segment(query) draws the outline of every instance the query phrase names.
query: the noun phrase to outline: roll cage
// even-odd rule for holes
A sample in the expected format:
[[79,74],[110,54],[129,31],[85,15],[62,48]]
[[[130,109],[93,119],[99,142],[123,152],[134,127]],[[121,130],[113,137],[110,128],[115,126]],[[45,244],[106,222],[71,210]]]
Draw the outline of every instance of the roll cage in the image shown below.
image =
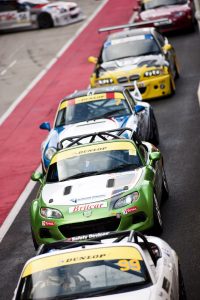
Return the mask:
[[85,246],[100,245],[106,244],[102,240],[115,239],[110,243],[117,243],[128,237],[127,242],[136,244],[144,250],[148,251],[149,254],[155,266],[157,265],[157,261],[161,256],[160,252],[157,246],[153,243],[148,242],[147,238],[141,233],[133,230],[129,231],[113,232],[106,232],[95,234],[90,235],[90,234],[77,237],[75,241],[71,238],[72,239],[66,239],[58,242],[54,242],[49,244],[42,244],[36,253],[36,256],[50,252],[52,250],[65,250],[80,247],[84,248]]
[[[130,139],[134,141],[137,146],[141,145],[142,143],[137,133],[130,128],[119,128],[121,129],[116,129],[105,131],[101,131],[93,133],[82,135],[67,137],[61,140],[57,145],[57,149],[60,150],[64,148],[68,148],[73,146],[76,145],[80,145],[93,143],[97,137],[101,139],[103,141],[105,141],[113,139],[124,139],[126,138],[121,135],[127,131],[129,131],[131,134],[129,138]],[[81,140],[83,140],[86,138],[90,138],[90,140],[85,143]],[[63,144],[63,143],[67,141],[70,143],[68,145],[64,147]]]

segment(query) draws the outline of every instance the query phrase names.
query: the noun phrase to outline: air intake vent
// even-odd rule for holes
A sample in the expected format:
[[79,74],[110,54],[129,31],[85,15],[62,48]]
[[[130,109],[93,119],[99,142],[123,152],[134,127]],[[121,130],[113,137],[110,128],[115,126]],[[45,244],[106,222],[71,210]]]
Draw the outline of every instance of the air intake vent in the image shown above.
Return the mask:
[[111,178],[107,181],[107,186],[106,187],[110,188],[114,186],[114,184],[115,180]]
[[118,83],[124,83],[128,82],[128,78],[126,77],[121,77],[117,79]]
[[66,186],[68,187],[65,187],[64,191],[64,195],[69,195],[71,192],[71,188],[73,187],[69,186]]
[[137,74],[133,75],[132,74],[129,78],[130,82],[131,81],[139,80],[140,78],[141,77]]

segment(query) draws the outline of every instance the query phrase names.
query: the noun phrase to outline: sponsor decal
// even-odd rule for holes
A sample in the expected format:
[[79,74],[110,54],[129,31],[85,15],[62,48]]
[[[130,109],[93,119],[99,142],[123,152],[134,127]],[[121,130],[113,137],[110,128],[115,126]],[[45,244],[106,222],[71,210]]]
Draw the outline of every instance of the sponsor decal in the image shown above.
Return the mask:
[[[36,258],[28,263],[25,267],[22,274],[22,278],[41,271],[57,267],[61,267],[65,265],[69,265],[83,263],[88,262],[105,260],[109,261],[116,260],[142,260],[142,257],[139,251],[133,246],[112,246],[100,247],[99,245],[93,249],[83,249],[71,252],[64,253],[60,253],[56,251],[50,255],[42,258],[40,256],[38,259]],[[120,267],[127,268],[127,262],[122,262]],[[128,268],[131,269],[135,262],[130,264],[128,261]]]
[[74,241],[85,240],[95,238],[102,237],[102,239],[105,235],[106,236],[110,234],[110,232],[106,232],[104,233],[98,233],[83,235],[72,237],[65,239],[68,241]]
[[95,203],[85,204],[73,206],[69,208],[69,213],[82,212],[94,209],[98,209],[107,207],[107,202],[99,202]]
[[53,221],[42,221],[42,226],[54,226],[57,224]]
[[123,98],[124,99],[125,99],[124,95],[120,92],[106,92],[108,93],[90,94],[88,92],[88,95],[68,100],[63,101],[60,105],[59,110],[61,110],[71,105],[75,105],[77,104],[89,102],[94,102],[99,100],[103,100],[116,99],[116,102],[117,100],[119,104]]
[[136,155],[136,151],[135,147],[131,142],[127,141],[119,141],[117,142],[111,142],[98,145],[93,145],[93,144],[86,146],[85,145],[79,149],[66,149],[66,151],[61,152],[57,152],[57,154],[53,156],[53,157],[50,164],[52,165],[53,164],[57,162],[67,158],[72,157],[83,155],[90,153],[100,152],[116,150],[127,150],[129,151],[129,155]]
[[133,206],[135,207],[131,207],[124,210],[123,213],[125,215],[131,213],[136,212],[138,208],[136,207],[138,206]]

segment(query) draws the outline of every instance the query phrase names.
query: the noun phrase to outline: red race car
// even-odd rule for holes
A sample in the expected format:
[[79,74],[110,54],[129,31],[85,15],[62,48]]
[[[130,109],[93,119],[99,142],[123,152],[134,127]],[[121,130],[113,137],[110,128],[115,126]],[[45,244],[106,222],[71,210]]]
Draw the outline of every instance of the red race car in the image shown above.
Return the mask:
[[[194,30],[196,22],[195,15],[195,8],[193,0],[146,0],[140,1],[140,0],[136,2],[138,3],[138,7],[134,8],[135,12],[135,22],[141,22],[152,21],[152,25],[158,28],[162,32],[166,32],[170,31],[187,29],[190,30]],[[159,20],[162,19],[161,23],[155,21]]]

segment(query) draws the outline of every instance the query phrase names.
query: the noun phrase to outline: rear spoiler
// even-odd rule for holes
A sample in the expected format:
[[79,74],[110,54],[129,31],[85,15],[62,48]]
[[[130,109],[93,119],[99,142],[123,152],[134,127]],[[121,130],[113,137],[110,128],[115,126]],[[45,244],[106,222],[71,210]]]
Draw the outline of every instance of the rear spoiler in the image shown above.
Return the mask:
[[103,32],[116,30],[121,29],[132,28],[141,26],[146,25],[151,25],[156,27],[165,24],[169,24],[170,20],[168,18],[165,18],[161,19],[149,21],[146,21],[133,23],[121,25],[114,26],[110,27],[106,27],[98,29],[98,32],[101,33]]

